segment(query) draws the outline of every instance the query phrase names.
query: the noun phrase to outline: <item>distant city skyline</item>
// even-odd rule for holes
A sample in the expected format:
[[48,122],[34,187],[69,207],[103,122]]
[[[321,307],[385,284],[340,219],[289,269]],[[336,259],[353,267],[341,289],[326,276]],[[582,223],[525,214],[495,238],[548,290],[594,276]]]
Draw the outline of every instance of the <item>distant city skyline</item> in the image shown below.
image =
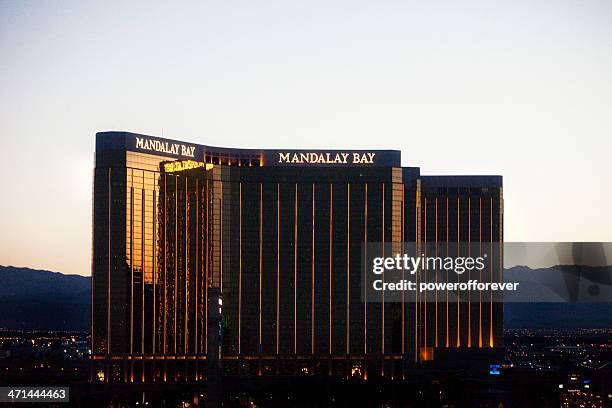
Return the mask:
[[0,127],[3,198],[0,202],[0,265],[12,265],[89,275],[91,263],[91,209],[94,136],[97,131],[122,130],[216,146],[276,148],[401,149],[403,166],[419,166],[426,174],[491,174],[504,176],[505,241],[612,241],[612,193],[610,152],[612,148],[612,3],[601,1],[547,1],[535,3],[523,0],[516,2],[329,2],[291,3],[261,2],[164,4],[107,2],[103,3],[2,1],[0,5]]

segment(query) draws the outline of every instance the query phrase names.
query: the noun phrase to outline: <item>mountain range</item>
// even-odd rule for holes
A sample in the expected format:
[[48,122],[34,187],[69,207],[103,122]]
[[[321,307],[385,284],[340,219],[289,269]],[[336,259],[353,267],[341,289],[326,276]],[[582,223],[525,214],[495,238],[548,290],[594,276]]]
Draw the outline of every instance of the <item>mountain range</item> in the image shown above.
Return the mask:
[[31,330],[52,330],[83,331],[90,330],[91,278],[78,275],[68,275],[50,271],[8,266],[0,266],[0,328]]

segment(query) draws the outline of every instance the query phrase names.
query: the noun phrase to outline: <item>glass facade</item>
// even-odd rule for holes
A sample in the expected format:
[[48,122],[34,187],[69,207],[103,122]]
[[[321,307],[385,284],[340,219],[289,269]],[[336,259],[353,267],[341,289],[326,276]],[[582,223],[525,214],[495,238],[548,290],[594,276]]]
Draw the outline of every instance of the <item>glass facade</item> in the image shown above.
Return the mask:
[[[401,168],[396,152],[379,152],[394,160],[370,166],[324,166],[272,165],[269,151],[227,149],[197,146],[185,148],[178,142],[121,132],[105,132],[97,135],[93,212],[93,299],[92,324],[93,360],[109,382],[175,382],[204,381],[212,370],[211,361],[221,361],[223,375],[266,375],[403,376],[406,369],[432,357],[436,347],[493,347],[501,345],[502,306],[479,298],[464,304],[425,301],[370,304],[361,300],[361,246],[368,242],[479,242],[486,243],[503,241],[503,204],[501,176],[421,177],[418,168]],[[181,153],[194,151],[196,157],[181,157]],[[143,147],[153,146],[157,151],[143,153]],[[156,143],[142,143],[142,138],[154,139]]]

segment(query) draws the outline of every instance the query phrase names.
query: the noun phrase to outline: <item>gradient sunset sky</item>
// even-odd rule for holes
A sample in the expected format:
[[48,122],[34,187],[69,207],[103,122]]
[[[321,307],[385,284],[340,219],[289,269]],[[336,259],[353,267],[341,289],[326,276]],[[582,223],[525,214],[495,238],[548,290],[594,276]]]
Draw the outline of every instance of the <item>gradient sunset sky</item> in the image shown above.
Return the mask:
[[424,174],[499,174],[504,176],[506,241],[612,241],[612,2],[603,0],[431,1],[197,1],[191,2],[55,1],[1,0],[0,5],[0,154],[2,192],[0,202],[0,265],[21,266],[90,275],[92,172],[96,131],[123,130],[218,146],[266,148],[386,148],[402,150],[403,166],[420,166]]

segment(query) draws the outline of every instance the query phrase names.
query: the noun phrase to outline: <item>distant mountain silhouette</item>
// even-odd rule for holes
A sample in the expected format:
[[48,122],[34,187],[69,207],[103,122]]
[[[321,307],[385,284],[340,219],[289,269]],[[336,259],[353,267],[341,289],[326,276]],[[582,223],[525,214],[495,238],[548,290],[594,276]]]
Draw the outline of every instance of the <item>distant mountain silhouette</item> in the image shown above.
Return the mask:
[[[508,329],[519,328],[612,328],[612,302],[610,278],[612,274],[612,268],[608,266],[600,266],[596,267],[569,265],[559,265],[555,267],[532,269],[526,266],[518,266],[506,269],[504,275],[506,281],[522,281],[524,285],[528,281],[535,281],[546,284],[547,296],[525,287],[522,291],[529,290],[533,299],[554,298],[553,294],[571,302],[541,302],[519,303],[507,302],[504,306],[504,327]],[[593,303],[588,302],[590,298],[598,301]],[[582,302],[570,303],[579,299]],[[534,288],[539,289],[537,284]]]
[[77,275],[66,275],[56,272],[8,266],[0,266],[0,328],[32,330],[90,330],[91,278]]

